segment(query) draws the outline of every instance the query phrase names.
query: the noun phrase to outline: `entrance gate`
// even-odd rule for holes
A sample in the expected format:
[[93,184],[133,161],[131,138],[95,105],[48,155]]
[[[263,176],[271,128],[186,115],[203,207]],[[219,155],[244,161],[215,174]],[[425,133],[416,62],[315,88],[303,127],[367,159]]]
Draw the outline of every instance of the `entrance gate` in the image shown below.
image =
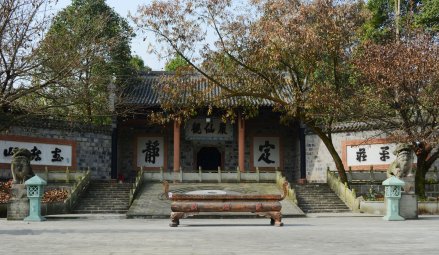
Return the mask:
[[197,168],[201,168],[203,170],[217,170],[222,165],[221,158],[221,152],[215,147],[203,147],[198,151],[197,156]]

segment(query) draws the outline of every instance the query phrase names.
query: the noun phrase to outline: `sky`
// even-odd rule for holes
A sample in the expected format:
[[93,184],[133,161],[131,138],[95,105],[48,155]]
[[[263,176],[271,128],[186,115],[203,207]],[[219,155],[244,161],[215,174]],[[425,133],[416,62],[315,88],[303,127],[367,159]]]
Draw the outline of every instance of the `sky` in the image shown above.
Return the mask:
[[[137,37],[133,38],[131,47],[132,55],[139,55],[144,61],[145,65],[153,69],[151,70],[158,71],[163,70],[166,60],[164,59],[159,60],[154,54],[147,53],[147,42],[143,41],[143,35],[136,31]],[[131,14],[135,15],[137,11],[139,5],[147,4],[151,2],[150,0],[106,0],[107,5],[113,8],[121,16],[127,19],[127,20],[134,29],[135,27],[132,21],[128,17],[128,13],[131,12]],[[55,11],[61,10],[70,4],[72,0],[59,0],[55,7]]]

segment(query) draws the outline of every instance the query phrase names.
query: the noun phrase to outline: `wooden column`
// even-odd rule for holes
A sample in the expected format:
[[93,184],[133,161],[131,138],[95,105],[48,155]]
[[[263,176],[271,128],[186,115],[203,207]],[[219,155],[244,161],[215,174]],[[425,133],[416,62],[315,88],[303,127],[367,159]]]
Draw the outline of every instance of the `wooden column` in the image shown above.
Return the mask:
[[176,172],[178,172],[180,168],[180,121],[177,119],[178,120],[174,120],[174,150],[173,167],[174,165],[173,170]]
[[239,113],[238,118],[238,165],[241,172],[245,172],[245,121]]

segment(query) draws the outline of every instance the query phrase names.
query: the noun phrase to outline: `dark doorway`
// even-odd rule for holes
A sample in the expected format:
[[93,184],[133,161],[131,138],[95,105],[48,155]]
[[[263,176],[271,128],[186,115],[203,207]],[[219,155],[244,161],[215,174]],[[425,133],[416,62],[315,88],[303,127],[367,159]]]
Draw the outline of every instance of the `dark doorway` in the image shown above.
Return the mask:
[[221,154],[219,150],[215,147],[202,147],[197,154],[197,168],[201,167],[202,170],[217,170],[219,166],[220,168],[221,166]]

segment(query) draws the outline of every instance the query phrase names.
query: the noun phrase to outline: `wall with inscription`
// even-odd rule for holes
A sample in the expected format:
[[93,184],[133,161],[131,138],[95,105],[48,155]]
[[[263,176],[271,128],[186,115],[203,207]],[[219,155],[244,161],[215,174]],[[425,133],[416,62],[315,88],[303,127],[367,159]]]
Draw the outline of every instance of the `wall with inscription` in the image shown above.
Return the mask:
[[74,125],[57,121],[46,120],[41,122],[35,121],[21,126],[17,125],[4,132],[0,133],[0,178],[10,178],[10,170],[11,150],[16,147],[21,147],[29,149],[34,156],[34,160],[31,163],[36,172],[41,171],[47,166],[49,170],[54,169],[64,169],[66,168],[84,170],[90,168],[93,179],[109,179],[111,167],[111,128],[107,126],[96,128],[92,126]]
[[[394,151],[396,144],[389,141],[383,133],[379,131],[359,131],[355,132],[347,132],[335,133],[332,138],[336,149],[343,161],[346,168],[351,167],[352,171],[359,170],[369,170],[372,165],[375,170],[385,171],[395,158]],[[307,180],[311,182],[326,182],[326,171],[328,167],[332,170],[336,170],[335,165],[329,152],[318,136],[313,134],[306,134],[306,158]],[[433,167],[439,167],[438,160]]]
[[[31,153],[33,158],[31,161],[31,165],[52,166],[61,166],[72,167],[76,162],[76,158],[74,158],[73,150],[75,149],[76,144],[72,141],[56,139],[43,139],[39,138],[35,139],[27,136],[0,136],[0,149],[3,153],[0,154],[0,164],[11,164],[14,148],[23,148],[28,149]],[[46,140],[46,143],[42,142]]]

